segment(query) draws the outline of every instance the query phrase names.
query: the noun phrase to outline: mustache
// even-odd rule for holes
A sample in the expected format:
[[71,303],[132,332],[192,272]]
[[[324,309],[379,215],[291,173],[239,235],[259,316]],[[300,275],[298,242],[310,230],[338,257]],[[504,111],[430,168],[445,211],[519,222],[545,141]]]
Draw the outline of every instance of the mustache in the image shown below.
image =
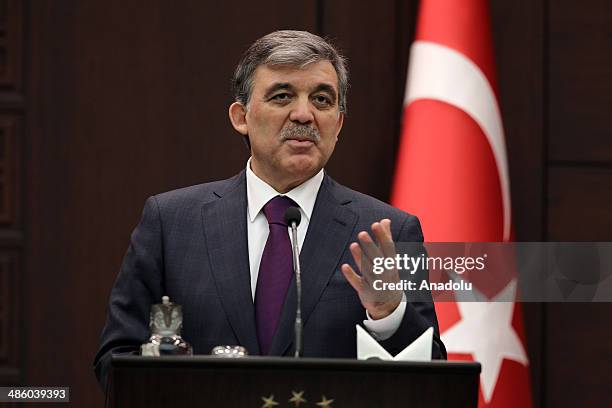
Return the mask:
[[320,135],[317,129],[309,125],[303,125],[291,122],[282,129],[279,137],[281,141],[290,140],[292,139],[307,140],[314,142],[319,142],[320,138]]

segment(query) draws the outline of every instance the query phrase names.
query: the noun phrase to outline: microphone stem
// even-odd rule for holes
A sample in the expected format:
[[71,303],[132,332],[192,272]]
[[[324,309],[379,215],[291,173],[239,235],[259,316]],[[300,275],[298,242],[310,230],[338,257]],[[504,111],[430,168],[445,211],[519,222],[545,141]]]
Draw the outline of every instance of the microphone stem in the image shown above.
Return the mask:
[[297,305],[296,309],[295,328],[295,353],[294,357],[299,358],[302,353],[302,336],[301,301],[302,290],[301,283],[301,271],[299,259],[297,228],[296,223],[292,221],[291,227],[293,246],[293,260],[296,284]]

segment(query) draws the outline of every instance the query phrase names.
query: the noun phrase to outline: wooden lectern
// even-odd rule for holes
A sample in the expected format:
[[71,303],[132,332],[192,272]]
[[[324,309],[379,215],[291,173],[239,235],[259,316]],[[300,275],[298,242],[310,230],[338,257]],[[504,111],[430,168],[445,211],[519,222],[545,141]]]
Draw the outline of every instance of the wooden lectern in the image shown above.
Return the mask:
[[375,360],[361,361],[349,359],[301,359],[273,357],[220,358],[207,356],[169,357],[113,356],[111,374],[106,401],[106,407],[231,407],[268,408],[299,407],[331,408],[444,407],[477,407],[480,363],[439,361],[423,362],[394,362]]

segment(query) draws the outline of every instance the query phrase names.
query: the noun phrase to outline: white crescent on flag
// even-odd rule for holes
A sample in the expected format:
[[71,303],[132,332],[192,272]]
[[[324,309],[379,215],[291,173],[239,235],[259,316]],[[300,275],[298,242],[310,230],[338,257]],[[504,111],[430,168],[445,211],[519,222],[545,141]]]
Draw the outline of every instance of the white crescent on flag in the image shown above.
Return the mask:
[[468,114],[480,127],[487,138],[494,155],[500,180],[503,203],[503,240],[507,242],[510,238],[511,217],[510,190],[505,140],[501,116],[494,92],[486,77],[476,64],[462,54],[448,47],[435,43],[423,41],[415,41],[411,48],[410,64],[408,72],[404,105],[408,106],[411,102],[421,99],[432,99],[441,101],[457,107]]

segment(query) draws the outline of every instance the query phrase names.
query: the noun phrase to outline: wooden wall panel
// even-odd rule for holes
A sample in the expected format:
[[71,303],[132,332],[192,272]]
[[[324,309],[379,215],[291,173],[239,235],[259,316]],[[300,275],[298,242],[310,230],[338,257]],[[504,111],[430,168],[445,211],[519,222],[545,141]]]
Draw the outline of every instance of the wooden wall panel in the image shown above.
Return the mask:
[[545,395],[546,407],[603,407],[610,406],[612,402],[609,378],[612,355],[610,327],[610,316],[612,316],[612,303],[604,303],[587,304],[581,303],[570,303],[568,304],[549,304],[546,324],[544,329],[548,334],[546,353],[547,369]]
[[16,289],[20,289],[20,271],[19,252],[15,250],[4,249],[0,251],[0,384],[5,386],[11,384],[15,384],[19,382],[21,371],[21,332],[19,303],[20,297]]
[[23,39],[24,32],[23,25],[23,13],[24,11],[23,2],[19,0],[0,0],[0,88],[15,90],[21,90],[22,86]]
[[[601,0],[592,0],[578,4],[567,0],[549,2],[548,63],[548,133],[547,238],[552,241],[612,241],[612,214],[610,207],[612,196],[612,124],[609,120],[612,89],[612,58],[609,51],[611,43],[609,27],[612,23],[612,3]],[[592,304],[547,304],[544,330],[547,334],[546,351],[546,372],[544,397],[548,406],[610,406],[612,402],[609,386],[605,380],[612,358],[609,345],[612,341],[611,318],[612,306],[608,303]]]
[[612,168],[606,168],[575,165],[577,166],[551,166],[549,171],[548,206],[549,223],[548,228],[548,236],[551,241],[612,241],[612,213],[611,209],[612,197]]
[[[544,78],[542,74],[544,67],[545,28],[544,23],[544,2],[530,0],[512,1],[494,0],[490,2],[496,67],[498,76],[499,99],[506,139],[510,174],[514,232],[516,241],[539,241],[543,239],[545,167],[542,160],[545,148],[543,112],[545,108]],[[526,335],[534,406],[541,406],[542,377],[545,370],[544,351],[545,334],[542,327],[545,318],[544,305],[536,303],[526,303],[522,306]]]
[[544,128],[545,124],[543,114],[545,109],[544,66],[545,29],[544,24],[544,2],[529,0],[514,1],[494,0],[491,4],[491,13],[495,55],[498,77],[499,97],[507,144],[512,195],[513,221],[516,240],[521,241],[541,240],[543,236],[543,214],[545,167],[542,161],[545,150]]
[[[612,404],[612,398],[606,378],[612,359],[612,353],[609,346],[612,341],[611,323],[612,303],[583,304],[548,304],[544,329],[547,334],[546,355],[545,399],[548,407],[567,406],[606,406]],[[576,163],[572,165],[552,165],[549,169],[548,198],[548,238],[552,241],[612,241],[612,214],[609,204],[612,200],[612,168]]]
[[23,119],[25,112],[23,89],[24,66],[23,62],[24,46],[24,20],[25,4],[18,0],[0,0],[0,385],[18,384],[22,377],[22,363],[21,345],[24,340],[20,316],[23,295],[22,286],[23,263],[20,255],[24,246],[22,215],[22,159]]
[[19,222],[19,212],[21,205],[20,194],[20,183],[19,172],[21,161],[21,147],[20,149],[21,133],[20,119],[18,116],[5,114],[0,116],[0,225],[7,227],[16,226]]
[[612,104],[612,81],[609,76],[612,71],[611,33],[612,21],[612,3],[607,0],[589,0],[578,4],[570,0],[558,0],[551,3],[549,16],[550,32],[550,61],[549,65],[550,119],[550,129],[549,150],[551,160],[590,161],[612,163],[612,127],[610,123],[610,108]]

